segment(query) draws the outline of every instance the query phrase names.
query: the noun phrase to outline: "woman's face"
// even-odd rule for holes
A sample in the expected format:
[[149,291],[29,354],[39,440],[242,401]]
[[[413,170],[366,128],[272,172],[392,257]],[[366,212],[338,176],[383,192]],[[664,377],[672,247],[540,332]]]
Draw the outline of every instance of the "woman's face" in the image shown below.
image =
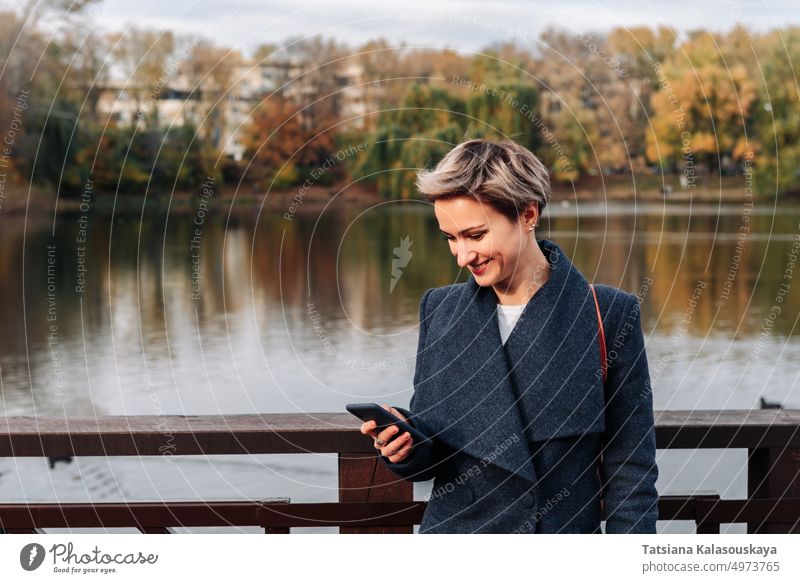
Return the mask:
[[434,211],[444,238],[448,241],[451,253],[456,257],[458,265],[462,268],[468,268],[473,274],[477,283],[482,286],[494,285],[511,278],[517,268],[519,258],[532,238],[527,224],[535,222],[537,210],[535,203],[521,215],[519,222],[513,222],[488,204],[480,202],[469,196],[460,196],[455,198],[434,201]]

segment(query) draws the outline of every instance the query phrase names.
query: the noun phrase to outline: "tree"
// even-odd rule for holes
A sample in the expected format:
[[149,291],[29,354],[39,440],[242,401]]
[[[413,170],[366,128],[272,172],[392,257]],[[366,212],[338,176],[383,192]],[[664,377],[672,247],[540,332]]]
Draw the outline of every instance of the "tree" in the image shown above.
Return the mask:
[[663,65],[661,89],[651,97],[654,121],[653,131],[648,134],[648,157],[663,166],[680,168],[693,164],[717,171],[724,157],[742,157],[741,137],[751,121],[752,111],[758,95],[757,86],[745,64],[726,61],[720,47],[720,38],[710,32],[698,31],[689,35],[688,39]]
[[151,31],[132,26],[122,33],[114,33],[109,37],[115,59],[121,66],[126,82],[126,91],[134,97],[137,111],[142,115],[148,115],[157,121],[158,109],[158,97],[168,81],[168,64],[175,47],[173,33],[166,31]]
[[800,57],[800,27],[793,27],[780,32],[776,31],[765,35],[759,44],[760,65],[765,82],[760,88],[759,107],[755,108],[756,131],[750,134],[750,147],[755,150],[754,179],[758,190],[766,194],[800,190],[800,103],[796,82],[797,64]]
[[309,128],[304,119],[305,112],[299,107],[280,97],[274,97],[259,106],[252,114],[250,123],[244,130],[243,142],[246,157],[249,161],[247,172],[248,179],[264,187],[282,188],[299,181],[304,172],[320,168],[334,149],[333,133],[329,131],[318,132]]
[[603,106],[602,97],[603,86],[597,85],[590,75],[592,70],[590,44],[573,34],[560,30],[549,28],[541,34],[541,58],[536,62],[535,73],[543,85],[540,112],[543,143],[540,154],[543,160],[553,171],[553,178],[558,181],[574,181],[583,173],[597,169],[600,165],[596,153],[604,151],[599,142],[597,110]]

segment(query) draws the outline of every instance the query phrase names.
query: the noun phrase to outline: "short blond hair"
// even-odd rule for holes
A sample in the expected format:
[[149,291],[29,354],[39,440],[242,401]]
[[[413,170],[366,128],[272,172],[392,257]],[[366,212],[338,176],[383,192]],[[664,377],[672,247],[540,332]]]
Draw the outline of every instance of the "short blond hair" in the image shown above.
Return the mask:
[[547,203],[550,193],[550,183],[548,170],[539,158],[526,148],[510,140],[495,142],[484,139],[473,139],[456,145],[432,170],[422,170],[417,173],[416,185],[425,200],[432,203],[440,199],[446,199],[462,196],[472,196],[481,201],[489,204],[513,222],[517,222],[522,212],[532,203],[536,203],[540,214]]

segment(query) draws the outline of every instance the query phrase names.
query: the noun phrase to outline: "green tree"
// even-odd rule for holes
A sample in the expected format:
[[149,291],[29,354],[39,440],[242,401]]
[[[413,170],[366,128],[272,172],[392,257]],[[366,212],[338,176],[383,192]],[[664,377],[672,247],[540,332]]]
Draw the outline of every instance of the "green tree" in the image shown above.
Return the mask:
[[797,63],[800,58],[800,27],[793,27],[786,30],[767,34],[761,42],[760,58],[761,70],[765,81],[760,88],[760,106],[755,110],[756,130],[751,137],[751,146],[756,151],[754,179],[758,190],[766,195],[800,190],[800,105],[796,80]]

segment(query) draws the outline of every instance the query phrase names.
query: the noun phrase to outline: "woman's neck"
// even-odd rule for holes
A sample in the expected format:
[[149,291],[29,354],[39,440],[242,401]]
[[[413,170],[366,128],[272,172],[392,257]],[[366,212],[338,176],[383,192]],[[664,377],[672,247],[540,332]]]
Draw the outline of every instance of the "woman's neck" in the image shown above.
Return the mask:
[[551,268],[550,264],[535,239],[532,238],[529,255],[520,258],[517,270],[512,277],[505,281],[492,285],[498,299],[498,303],[502,305],[518,305],[527,304],[536,292],[549,280]]

